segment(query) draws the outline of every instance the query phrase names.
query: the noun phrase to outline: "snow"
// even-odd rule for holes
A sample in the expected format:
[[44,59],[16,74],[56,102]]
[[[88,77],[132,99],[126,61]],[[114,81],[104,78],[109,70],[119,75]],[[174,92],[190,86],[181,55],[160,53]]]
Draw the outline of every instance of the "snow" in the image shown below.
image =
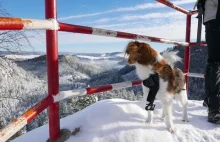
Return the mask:
[[21,59],[23,60],[28,59],[32,59],[40,56],[42,55],[22,55],[8,54],[10,55],[5,55],[6,58],[11,59]]
[[[182,122],[181,119],[182,114],[181,111],[182,110],[178,103],[174,103],[174,121],[176,129],[176,132],[173,134],[167,131],[164,121],[160,118],[161,114],[161,105],[156,100],[156,108],[154,112],[154,122],[151,124],[145,122],[147,116],[147,112],[143,109],[146,103],[135,101],[129,101],[121,99],[111,99],[107,100],[100,101],[76,113],[65,118],[61,119],[61,128],[66,128],[73,132],[76,128],[80,127],[80,132],[74,136],[72,135],[66,142],[216,142],[220,140],[220,129],[219,125],[212,124],[207,122],[207,113],[206,108],[203,107],[201,101],[189,101],[189,105],[188,109],[189,113],[189,122]],[[48,138],[48,125],[46,125],[31,131],[24,135],[17,138],[12,142],[45,142]]]
[[65,80],[63,81],[67,80],[80,79],[89,79],[91,78],[87,75],[79,72],[75,72],[75,74],[71,75],[67,75],[60,77],[60,80]]
[[109,59],[110,57],[101,56],[101,57],[90,56],[84,55],[76,55],[77,57],[84,58],[92,60],[105,59]]
[[126,58],[124,54],[125,53],[119,53],[112,55],[110,55],[106,53],[103,54],[99,55],[99,56],[85,55],[79,55],[81,54],[76,55],[77,57],[84,58],[92,60],[109,59],[116,58],[118,57],[122,58]]
[[102,54],[101,57],[105,57],[106,55],[107,54]]
[[123,53],[119,53],[114,56],[119,57],[125,58],[125,54]]

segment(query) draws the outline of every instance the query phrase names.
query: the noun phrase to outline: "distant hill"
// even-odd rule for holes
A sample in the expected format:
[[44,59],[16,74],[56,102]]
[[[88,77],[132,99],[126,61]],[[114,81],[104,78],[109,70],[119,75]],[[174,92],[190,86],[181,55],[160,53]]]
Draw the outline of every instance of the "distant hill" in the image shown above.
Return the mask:
[[[89,76],[102,72],[102,70],[100,67],[93,65],[85,63],[81,63],[77,57],[76,56],[68,55],[59,55],[59,73],[60,77],[66,76],[67,75],[82,74],[86,74],[84,75]],[[23,68],[28,71],[30,71],[34,73],[36,75],[41,78],[45,78],[46,76],[46,69],[47,71],[46,64],[46,55],[43,55],[35,58],[22,61],[17,61],[16,63]]]
[[36,103],[46,96],[46,86],[47,88],[45,81],[41,80],[32,73],[27,71],[20,67],[14,62],[6,58],[4,58],[0,57],[0,128],[8,123],[8,121],[13,119],[15,118]]

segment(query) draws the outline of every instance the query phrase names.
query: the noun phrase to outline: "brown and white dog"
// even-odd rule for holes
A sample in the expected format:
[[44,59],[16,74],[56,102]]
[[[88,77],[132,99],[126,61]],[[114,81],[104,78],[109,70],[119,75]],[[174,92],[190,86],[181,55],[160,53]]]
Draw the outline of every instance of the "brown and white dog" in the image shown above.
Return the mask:
[[[128,63],[131,65],[135,65],[137,74],[140,79],[143,80],[147,79],[151,74],[158,73],[159,75],[159,89],[156,96],[156,99],[160,100],[162,104],[163,108],[163,119],[165,116],[165,120],[167,127],[167,128],[170,132],[174,132],[175,130],[172,118],[172,102],[174,97],[182,104],[183,110],[183,121],[188,121],[187,110],[187,106],[188,102],[186,90],[185,79],[184,75],[180,69],[173,67],[173,64],[180,59],[174,52],[165,52],[165,53],[161,55],[154,50],[149,44],[136,41],[133,41],[128,44],[126,48],[125,52],[128,56]],[[143,99],[145,102],[148,95],[149,89],[142,84],[143,94],[144,92]],[[153,111],[148,111],[148,115],[147,122],[152,123],[153,121]]]

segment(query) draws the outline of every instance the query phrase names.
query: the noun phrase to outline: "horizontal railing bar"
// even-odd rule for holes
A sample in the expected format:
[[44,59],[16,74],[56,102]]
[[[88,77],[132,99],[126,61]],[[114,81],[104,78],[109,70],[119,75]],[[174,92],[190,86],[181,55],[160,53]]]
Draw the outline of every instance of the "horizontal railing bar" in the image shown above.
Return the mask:
[[78,89],[65,91],[61,91],[58,95],[52,97],[54,97],[54,102],[58,102],[62,100],[66,99],[73,96],[77,96],[90,95],[96,93],[104,92],[106,91],[115,90],[119,89],[126,88],[139,85],[143,82],[140,80],[136,80],[138,81],[130,81],[126,82],[118,83],[107,85],[93,87]]
[[6,141],[17,132],[21,129],[27,124],[31,121],[39,114],[51,104],[53,103],[53,98],[51,97],[47,97],[41,101],[34,106],[28,110],[22,115],[0,130],[0,142],[4,142]]
[[110,30],[103,29],[90,27],[83,26],[70,24],[63,23],[59,23],[60,28],[59,31],[72,32],[74,33],[89,34],[103,36],[113,37],[129,39],[138,40],[154,42],[163,43],[178,45],[183,46],[189,46],[189,43],[185,42],[182,42],[176,41],[160,38],[148,36],[135,34],[123,32]]
[[16,18],[4,17],[0,17],[0,30],[57,30],[59,29],[57,20],[53,19],[44,20],[28,19]]
[[199,46],[207,46],[207,43],[205,42],[201,42],[200,45],[197,45],[197,42],[191,42],[190,45],[190,47],[196,46],[194,47]]
[[171,2],[170,2],[167,0],[155,0],[163,4],[176,10],[185,14],[189,14],[189,11],[184,9],[185,8],[182,8],[176,5]]
[[[138,81],[131,81],[119,83],[112,84],[108,85],[100,86],[86,88],[74,89],[76,90],[61,91],[58,95],[54,96],[54,102],[58,102],[62,100],[66,99],[70,97],[77,96],[90,95],[95,93],[99,93],[102,92],[115,90],[119,89],[126,88],[139,85],[143,82],[140,80],[136,80]],[[204,74],[190,73],[186,73],[185,75],[187,74],[187,76],[192,77],[204,78]]]

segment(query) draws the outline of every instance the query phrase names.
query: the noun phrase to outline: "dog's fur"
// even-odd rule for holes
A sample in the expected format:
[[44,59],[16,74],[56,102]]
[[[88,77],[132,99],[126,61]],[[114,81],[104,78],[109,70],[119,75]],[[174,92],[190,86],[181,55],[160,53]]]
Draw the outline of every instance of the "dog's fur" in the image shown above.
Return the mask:
[[[136,41],[133,41],[128,44],[126,48],[125,52],[128,56],[128,63],[132,65],[135,65],[137,74],[140,79],[143,80],[149,77],[150,74],[158,73],[159,75],[159,85],[160,87],[156,96],[157,99],[161,101],[163,108],[163,118],[165,117],[166,124],[168,129],[170,132],[174,132],[175,130],[172,118],[172,102],[174,97],[181,102],[183,109],[183,121],[188,121],[187,110],[187,104],[188,102],[186,90],[185,79],[184,75],[180,69],[173,67],[173,64],[180,59],[175,52],[172,56],[171,54],[167,52],[162,55],[161,55],[154,50],[149,44]],[[142,84],[143,93],[144,93],[143,99],[145,102],[148,95],[149,89]],[[152,111],[148,111],[148,115],[147,122],[152,123],[153,119],[153,113]]]

